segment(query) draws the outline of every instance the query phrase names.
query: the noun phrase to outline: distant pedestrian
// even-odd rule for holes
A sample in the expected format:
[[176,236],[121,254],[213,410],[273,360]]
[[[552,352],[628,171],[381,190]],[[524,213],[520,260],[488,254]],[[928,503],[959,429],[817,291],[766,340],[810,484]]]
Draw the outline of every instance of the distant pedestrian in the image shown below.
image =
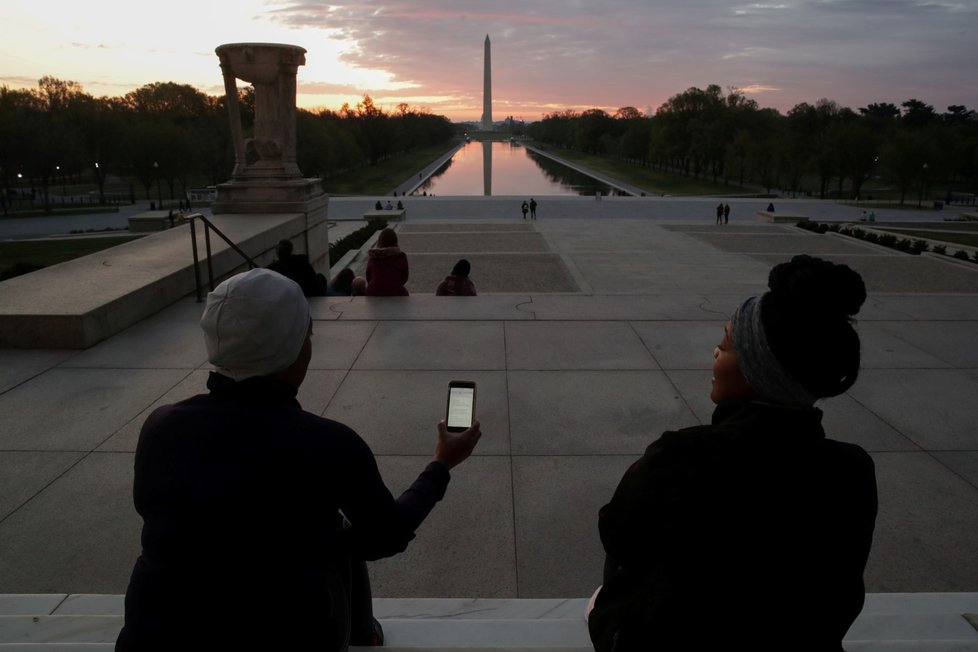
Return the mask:
[[720,225],[723,224],[723,208],[724,208],[722,203],[717,205],[715,210],[716,218],[716,224]]
[[768,207],[767,208],[767,212],[775,212],[775,208],[773,204],[774,203],[769,203]]
[[536,220],[536,214],[537,202],[532,197],[529,203],[530,215],[531,219]]
[[522,214],[524,221],[526,218],[529,207],[527,202],[523,200],[521,207]]
[[724,224],[727,224],[729,221],[730,208],[729,204],[725,204],[723,210]]

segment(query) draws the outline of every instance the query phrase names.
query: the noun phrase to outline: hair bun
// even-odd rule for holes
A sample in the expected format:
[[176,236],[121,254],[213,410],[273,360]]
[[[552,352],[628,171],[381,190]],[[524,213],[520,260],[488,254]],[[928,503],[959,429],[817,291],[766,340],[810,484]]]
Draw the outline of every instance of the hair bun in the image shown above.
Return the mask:
[[807,255],[797,255],[788,262],[776,265],[769,274],[768,285],[772,293],[808,309],[833,313],[849,317],[856,315],[859,311],[866,298],[866,289],[861,276],[850,267]]

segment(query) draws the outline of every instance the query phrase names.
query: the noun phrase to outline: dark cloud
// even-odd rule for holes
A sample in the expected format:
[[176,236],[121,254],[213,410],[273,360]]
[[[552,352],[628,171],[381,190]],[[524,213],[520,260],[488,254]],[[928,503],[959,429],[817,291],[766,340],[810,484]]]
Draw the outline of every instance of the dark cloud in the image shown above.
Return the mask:
[[[417,86],[385,95],[451,96],[453,103],[468,97],[476,113],[481,102],[482,43],[487,32],[492,40],[494,99],[500,106],[546,107],[613,106],[653,107],[691,86],[721,85],[755,89],[759,104],[786,110],[796,103],[829,97],[848,107],[933,93],[930,102],[978,104],[973,68],[978,55],[978,40],[966,26],[978,24],[978,1],[870,0],[770,0],[759,2],[729,2],[722,0],[669,0],[653,3],[642,0],[493,0],[426,0],[422,2],[374,2],[335,0],[324,2],[271,1],[266,17],[295,29],[320,29],[356,45],[342,58],[348,65],[389,71],[394,81]],[[307,80],[326,89],[330,80]]]

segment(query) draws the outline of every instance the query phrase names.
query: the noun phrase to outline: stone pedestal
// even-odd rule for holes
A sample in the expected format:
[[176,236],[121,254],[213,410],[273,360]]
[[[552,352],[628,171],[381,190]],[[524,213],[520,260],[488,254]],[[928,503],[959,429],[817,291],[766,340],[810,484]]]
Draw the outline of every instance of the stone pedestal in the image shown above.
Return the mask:
[[[217,186],[217,199],[212,208],[214,213],[257,213],[304,212],[310,209],[324,209],[328,200],[324,194],[319,180],[304,178],[296,163],[296,76],[298,67],[305,64],[305,49],[294,45],[263,43],[237,43],[222,45],[216,48],[223,74],[235,157],[235,166],[230,181]],[[253,138],[243,138],[237,94],[236,79],[251,83],[255,90],[255,121]]]
[[[217,185],[217,198],[212,207],[213,214],[250,214],[254,216],[297,212],[305,217],[301,232],[289,236],[297,252],[306,253],[316,269],[328,268],[328,226],[326,222],[328,201],[319,179],[303,177],[296,162],[296,78],[298,67],[305,64],[305,48],[293,45],[266,43],[236,43],[222,45],[216,48],[223,74],[235,157],[235,166],[230,181]],[[253,137],[244,139],[238,103],[236,79],[251,83],[255,90],[255,120]]]

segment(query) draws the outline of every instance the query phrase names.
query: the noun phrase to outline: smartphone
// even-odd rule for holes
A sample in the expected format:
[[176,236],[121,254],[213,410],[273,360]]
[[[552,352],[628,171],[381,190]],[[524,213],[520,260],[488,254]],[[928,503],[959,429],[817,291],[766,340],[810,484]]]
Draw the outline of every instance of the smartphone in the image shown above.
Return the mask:
[[460,432],[470,428],[474,419],[476,396],[476,383],[471,381],[450,381],[448,389],[446,420],[447,430],[451,432]]

